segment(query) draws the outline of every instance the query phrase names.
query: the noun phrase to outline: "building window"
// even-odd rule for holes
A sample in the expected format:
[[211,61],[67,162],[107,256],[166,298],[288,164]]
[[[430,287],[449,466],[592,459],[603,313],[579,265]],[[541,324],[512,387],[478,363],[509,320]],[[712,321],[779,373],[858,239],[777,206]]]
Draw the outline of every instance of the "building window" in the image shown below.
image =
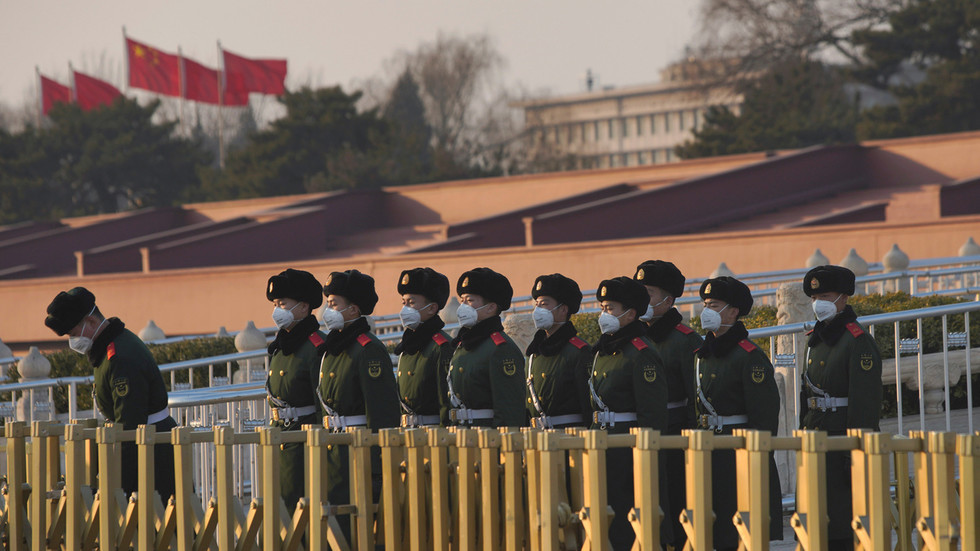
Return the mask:
[[669,162],[673,161],[673,154],[672,149],[668,148],[664,150],[665,154],[665,162]]
[[609,139],[614,139],[614,120],[610,118],[607,122],[608,136]]
[[628,119],[624,118],[622,120],[621,118],[622,137],[627,137],[629,136],[628,127]]
[[640,137],[643,133],[643,117],[637,116],[635,120],[636,124],[636,135]]
[[693,121],[692,126],[692,130],[698,130],[699,126],[699,111],[695,109],[696,110],[692,110],[692,115]]
[[664,129],[665,134],[670,132],[670,113],[663,113]]
[[616,166],[616,156],[614,155],[609,155],[609,159],[608,160],[610,169],[611,168]]
[[641,151],[636,153],[637,159],[637,165],[641,165],[645,164],[645,156],[644,152]]
[[593,141],[599,141],[600,137],[600,126],[599,121],[594,121],[593,125],[594,129],[594,137]]
[[559,144],[561,143],[560,130],[558,126],[553,127],[554,143]]
[[682,132],[685,128],[685,122],[684,111],[678,111],[678,130]]
[[580,131],[581,140],[583,143],[587,141],[586,122],[585,124],[584,122],[580,124],[579,132]]
[[649,119],[650,127],[650,134],[655,134],[656,132],[656,115],[650,115]]
[[628,154],[622,154],[621,157],[621,166],[629,166],[629,158]]

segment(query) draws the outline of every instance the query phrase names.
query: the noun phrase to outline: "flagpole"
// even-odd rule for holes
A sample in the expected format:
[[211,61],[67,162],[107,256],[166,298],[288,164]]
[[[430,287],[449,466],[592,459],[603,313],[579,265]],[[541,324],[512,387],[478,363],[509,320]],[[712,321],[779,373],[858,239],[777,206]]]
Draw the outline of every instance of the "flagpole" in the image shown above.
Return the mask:
[[179,69],[178,73],[180,94],[179,103],[180,134],[185,137],[187,136],[184,120],[184,110],[186,91],[185,69],[184,58],[182,54],[182,47],[178,46],[178,53]]
[[217,41],[218,59],[220,65],[218,83],[218,122],[218,145],[219,167],[224,170],[225,164],[224,160],[223,121],[223,101],[225,74],[225,68],[222,49],[220,40]]
[[124,45],[124,50],[126,54],[125,72],[123,84],[124,88],[124,93],[128,93],[129,89],[130,55],[128,44],[126,31],[126,27],[122,25],[122,30]]
[[39,66],[35,65],[36,77],[36,83],[38,94],[37,93],[38,101],[38,108],[36,118],[36,128],[40,131],[41,125],[41,119],[43,112],[43,88],[41,79],[41,75],[39,70]]
[[70,103],[77,103],[77,94],[75,82],[75,76],[73,66],[69,60],[68,65],[69,65],[70,83]]

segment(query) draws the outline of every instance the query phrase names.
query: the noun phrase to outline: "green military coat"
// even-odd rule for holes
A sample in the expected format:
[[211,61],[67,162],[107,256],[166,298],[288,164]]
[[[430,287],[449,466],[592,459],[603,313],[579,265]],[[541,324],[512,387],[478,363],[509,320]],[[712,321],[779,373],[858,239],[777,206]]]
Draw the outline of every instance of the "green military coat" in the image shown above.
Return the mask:
[[[856,315],[848,305],[841,313],[828,322],[818,322],[811,334],[804,373],[806,377],[801,382],[801,429],[826,431],[831,435],[844,435],[847,429],[860,428],[878,431],[883,390],[880,352],[875,341],[856,320]],[[850,524],[852,517],[851,474],[850,454],[846,452],[832,452],[827,454],[826,474],[828,502],[835,505],[829,508],[829,538],[836,540],[852,539],[853,533]],[[823,410],[808,407],[808,399],[820,395],[806,384],[807,377],[816,388],[832,397],[848,397],[848,406],[835,409]]]
[[543,414],[550,418],[572,415],[582,416],[580,422],[552,423],[554,428],[570,426],[589,426],[591,422],[591,410],[589,403],[588,378],[592,362],[591,346],[578,337],[574,325],[566,323],[549,336],[543,329],[537,332],[526,352],[529,358],[527,404],[528,413],[533,418],[538,418]]
[[[93,399],[96,405],[106,420],[123,425],[124,430],[131,430],[147,423],[149,415],[159,412],[168,406],[168,394],[163,377],[150,351],[139,337],[127,329],[119,318],[109,318],[105,329],[95,338],[87,357],[94,367]],[[169,444],[154,445],[155,471],[155,486],[164,501],[173,494],[175,486],[174,476],[173,447]],[[132,442],[124,442],[121,449],[121,483],[126,496],[137,490],[138,478],[136,445]],[[177,424],[170,416],[154,424],[158,432],[168,431]]]
[[[320,406],[310,381],[318,371],[321,354],[316,348],[324,343],[326,335],[318,330],[319,325],[312,315],[303,320],[291,331],[280,330],[270,347],[270,369],[267,381],[268,402],[271,408],[291,407],[296,408],[313,406],[314,411],[296,419],[274,419],[269,423],[285,431],[297,431],[305,424],[319,425],[321,421]],[[288,443],[281,446],[280,459],[280,479],[282,498],[291,513],[298,499],[305,494],[306,487],[304,461],[304,443]]]
[[457,397],[468,409],[493,409],[493,419],[473,420],[472,426],[512,427],[525,426],[527,422],[524,404],[526,390],[524,377],[525,371],[523,354],[510,337],[503,332],[499,315],[480,322],[471,328],[461,330],[449,369],[448,378]]
[[[740,320],[719,338],[710,333],[697,353],[701,394],[698,400],[698,414],[703,415],[711,413],[704,400],[712,406],[719,416],[747,415],[748,423],[724,427],[719,433],[731,434],[735,427],[769,431],[775,435],[778,428],[780,397],[774,378],[774,370],[766,354],[746,338],[749,334]],[[712,496],[716,518],[714,525],[714,546],[719,547],[735,547],[738,543],[737,531],[730,521],[737,508],[737,477],[734,450],[719,450],[712,453]],[[770,540],[782,539],[781,489],[773,455],[770,453]]]
[[[440,419],[435,422],[425,422],[421,419],[416,419],[418,425],[448,424],[449,407],[446,386],[446,377],[452,355],[451,338],[442,329],[442,320],[434,316],[414,330],[406,330],[402,342],[396,347],[395,352],[398,356],[397,379],[399,396],[404,414],[429,417],[436,416]],[[403,416],[403,421],[409,420]]]

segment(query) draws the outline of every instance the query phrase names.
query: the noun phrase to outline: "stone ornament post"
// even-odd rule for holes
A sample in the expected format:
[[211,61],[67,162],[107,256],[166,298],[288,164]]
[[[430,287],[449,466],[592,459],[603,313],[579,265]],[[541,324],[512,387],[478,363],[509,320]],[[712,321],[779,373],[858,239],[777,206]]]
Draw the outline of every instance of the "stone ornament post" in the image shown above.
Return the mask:
[[[25,391],[16,404],[16,415],[18,421],[26,421],[49,420],[53,418],[54,408],[47,389],[33,390],[33,404],[32,400],[31,391]],[[40,353],[38,347],[32,346],[27,355],[18,362],[18,371],[21,377],[21,382],[27,382],[48,379],[51,371],[50,361]]]
[[[14,356],[12,351],[0,338],[0,359],[12,358]],[[0,381],[5,381],[8,376],[8,364],[0,363]]]
[[515,313],[506,316],[502,322],[504,332],[511,337],[523,353],[533,338],[536,331],[531,314],[521,314]]
[[[884,256],[882,260],[884,273],[898,273],[906,271],[910,264],[910,260],[907,254],[900,250],[897,244],[893,244],[892,248]],[[884,290],[888,292],[895,292],[899,291],[909,293],[911,288],[910,280],[906,277],[902,277],[885,283]]]
[[980,256],[980,246],[974,240],[972,236],[967,239],[967,241],[959,248],[958,252],[959,256]]
[[811,269],[818,266],[829,265],[830,263],[829,258],[824,255],[818,247],[811,256],[807,260],[805,264],[807,269]]
[[[439,315],[446,325],[454,324],[458,322],[458,318],[456,313],[460,304],[456,296],[451,296],[448,300],[445,307],[440,311]],[[446,331],[451,334],[451,336],[455,337],[459,330]]]
[[717,268],[708,276],[711,278],[715,278],[725,276],[731,277],[735,277],[734,272],[729,268],[725,262],[721,262]]
[[[776,350],[771,353],[773,361],[777,384],[781,393],[778,436],[791,436],[799,423],[796,413],[796,403],[799,399],[802,370],[805,365],[807,336],[803,333],[792,335],[784,335],[776,338]],[[802,282],[785,282],[778,287],[776,296],[777,306],[777,325],[783,325],[810,321],[814,319],[810,299],[804,292]],[[783,488],[795,488],[796,481],[795,460],[788,452],[776,452],[775,456]],[[795,357],[789,357],[795,353]]]
[[[851,248],[848,254],[841,260],[839,265],[849,269],[859,278],[869,273],[868,263],[856,253],[856,249]],[[861,295],[866,293],[866,284],[858,283],[855,287],[855,295]]]
[[[266,336],[256,328],[254,322],[250,320],[244,329],[235,336],[235,347],[240,352],[252,351],[267,348]],[[232,377],[235,384],[251,381],[264,381],[267,376],[265,369],[265,360],[262,356],[239,362],[239,368]]]
[[139,333],[140,339],[145,342],[150,342],[165,339],[166,337],[165,332],[155,324],[154,320],[150,320],[146,326]]

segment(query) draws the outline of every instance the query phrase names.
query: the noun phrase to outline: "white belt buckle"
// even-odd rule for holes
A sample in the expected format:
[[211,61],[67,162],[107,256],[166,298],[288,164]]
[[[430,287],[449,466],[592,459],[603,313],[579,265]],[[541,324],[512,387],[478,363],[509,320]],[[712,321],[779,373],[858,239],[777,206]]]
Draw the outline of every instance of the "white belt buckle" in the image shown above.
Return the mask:
[[546,415],[542,413],[540,416],[531,419],[532,425],[534,428],[543,429],[548,429],[552,428],[551,422]]
[[346,426],[343,420],[343,417],[339,415],[328,415],[326,417],[328,424],[329,428],[335,432],[342,432]]

